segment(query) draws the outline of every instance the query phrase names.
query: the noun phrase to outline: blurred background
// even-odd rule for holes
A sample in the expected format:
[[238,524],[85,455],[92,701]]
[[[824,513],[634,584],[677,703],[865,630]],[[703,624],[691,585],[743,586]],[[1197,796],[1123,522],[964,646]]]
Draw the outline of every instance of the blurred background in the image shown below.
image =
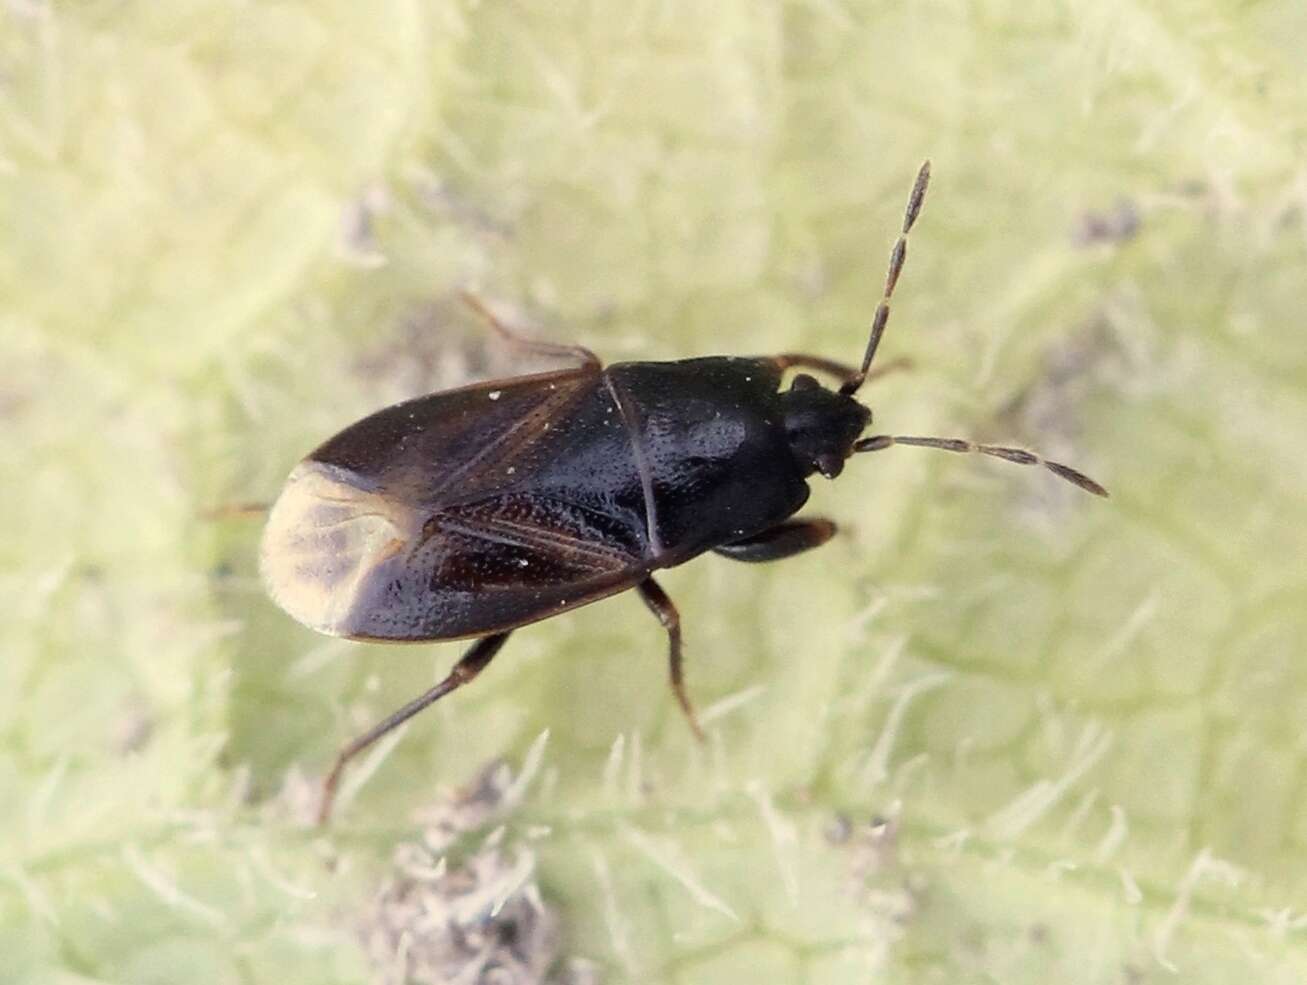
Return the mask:
[[[1302,314],[1307,285],[1307,9],[1290,1],[1018,4],[1003,0],[571,3],[429,0],[144,3],[8,0],[0,25],[0,981],[75,983],[1002,983],[1300,982],[1307,973],[1307,652],[1307,359]],[[428,712],[352,775],[331,830],[308,827],[317,781],[341,743],[443,675],[463,645],[379,648],[315,637],[272,606],[257,580],[258,520],[213,511],[272,498],[299,457],[353,419],[401,397],[526,368],[456,302],[472,287],[526,333],[592,347],[608,361],[801,350],[857,361],[915,169],[929,156],[935,172],[881,354],[916,364],[865,391],[880,430],[1019,443],[1081,467],[1113,490],[1100,502],[1042,472],[906,448],[854,461],[837,484],[817,480],[810,511],[838,519],[843,534],[819,551],[769,567],[705,557],[663,578],[686,628],[689,685],[709,729],[707,746],[695,745],[665,686],[665,636],[636,599],[623,596],[520,632],[476,684]]]

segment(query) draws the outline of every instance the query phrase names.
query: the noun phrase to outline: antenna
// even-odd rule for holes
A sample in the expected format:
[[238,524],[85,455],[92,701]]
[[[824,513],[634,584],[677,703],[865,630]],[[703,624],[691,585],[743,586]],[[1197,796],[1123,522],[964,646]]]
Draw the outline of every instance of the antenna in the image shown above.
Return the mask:
[[1103,486],[1077,470],[1066,465],[1045,459],[1029,451],[1010,447],[979,444],[963,439],[911,436],[876,435],[858,440],[853,447],[854,453],[877,451],[896,445],[904,445],[933,448],[958,453],[974,453],[988,455],[1021,465],[1042,466],[1061,478],[1094,495],[1106,498],[1110,495]]
[[920,168],[910,195],[901,231],[891,253],[883,296],[876,309],[867,345],[859,372],[841,385],[839,393],[850,396],[857,392],[866,380],[873,360],[890,315],[890,302],[906,259],[907,251],[907,238],[920,213],[930,176],[930,163],[927,159]]

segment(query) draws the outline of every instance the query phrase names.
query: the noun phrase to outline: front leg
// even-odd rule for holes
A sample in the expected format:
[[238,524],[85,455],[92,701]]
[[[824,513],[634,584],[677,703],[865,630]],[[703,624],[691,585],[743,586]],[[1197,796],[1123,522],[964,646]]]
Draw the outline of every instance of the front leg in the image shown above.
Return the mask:
[[898,371],[910,369],[914,366],[910,358],[902,357],[888,361],[868,371],[864,376],[858,368],[836,361],[804,353],[786,353],[769,358],[782,371],[791,368],[809,369],[832,376],[842,385],[853,385],[855,381],[867,382]]
[[714,549],[716,553],[735,560],[749,562],[764,562],[777,560],[792,556],[822,545],[833,536],[837,528],[832,521],[821,518],[787,520],[750,537],[720,546]]

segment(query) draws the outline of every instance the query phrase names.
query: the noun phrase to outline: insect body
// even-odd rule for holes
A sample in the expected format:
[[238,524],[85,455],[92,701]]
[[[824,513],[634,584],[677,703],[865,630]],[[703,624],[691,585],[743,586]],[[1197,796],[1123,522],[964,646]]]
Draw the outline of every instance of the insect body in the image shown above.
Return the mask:
[[[835,533],[829,520],[793,517],[807,501],[809,476],[837,477],[851,455],[905,443],[984,454],[1045,467],[1092,493],[1107,493],[1076,470],[1021,450],[950,439],[864,435],[872,413],[854,398],[869,374],[929,175],[927,164],[918,175],[862,363],[857,369],[814,356],[791,354],[753,358],[711,357],[669,362],[627,362],[604,367],[588,349],[519,340],[471,297],[493,327],[522,347],[575,360],[574,368],[467,386],[414,399],[376,412],[333,436],[296,466],[270,514],[262,543],[261,568],[271,595],[290,615],[317,631],[362,640],[411,642],[476,638],[448,677],[344,748],[325,782],[320,818],[328,817],[336,784],[348,759],[483,669],[514,629],[628,589],[635,589],[668,631],[672,689],[696,734],[700,732],[682,682],[680,617],[652,575],[710,550],[741,561],[773,561],[819,546]],[[835,377],[833,390],[802,372],[785,388],[784,371],[796,367]]]

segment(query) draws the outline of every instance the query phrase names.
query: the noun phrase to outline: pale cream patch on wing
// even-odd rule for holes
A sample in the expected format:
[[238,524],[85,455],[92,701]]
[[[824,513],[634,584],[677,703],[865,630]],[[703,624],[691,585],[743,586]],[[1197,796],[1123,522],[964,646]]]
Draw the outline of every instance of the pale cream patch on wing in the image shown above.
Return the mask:
[[260,570],[270,596],[293,618],[311,628],[330,635],[351,635],[350,615],[364,583],[380,563],[420,537],[421,521],[411,509],[351,483],[351,471],[307,460],[294,468],[270,512],[260,548]]

